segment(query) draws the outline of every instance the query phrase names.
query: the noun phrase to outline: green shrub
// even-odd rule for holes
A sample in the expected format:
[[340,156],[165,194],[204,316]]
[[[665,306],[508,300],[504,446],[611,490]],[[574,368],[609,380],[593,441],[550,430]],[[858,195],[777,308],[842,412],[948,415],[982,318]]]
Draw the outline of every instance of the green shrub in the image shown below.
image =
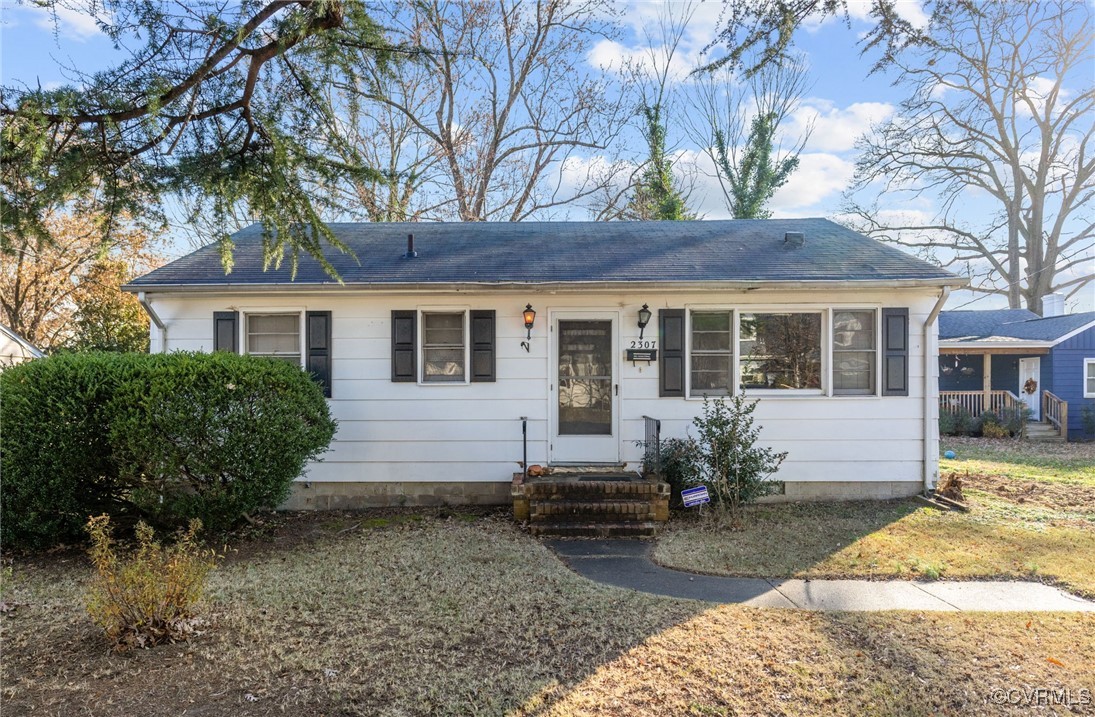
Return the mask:
[[1081,421],[1085,435],[1090,436],[1095,436],[1095,405],[1086,405],[1081,410]]
[[125,502],[108,436],[110,401],[118,386],[135,370],[136,363],[123,356],[99,354],[68,354],[26,362],[5,370],[0,376],[0,467],[3,476],[0,485],[0,541],[6,546],[44,547],[59,542],[81,540],[87,515],[103,513],[118,514]]
[[335,428],[321,391],[299,367],[267,359],[229,354],[178,353],[161,355],[87,353],[63,355],[27,362],[0,374],[0,470],[4,471],[0,492],[0,539],[8,546],[42,546],[81,539],[86,516],[103,513],[131,526],[143,517],[163,526],[180,527],[196,516],[212,529],[224,529],[253,509],[276,506],[283,499],[308,460],[316,458],[330,442]]
[[1009,435],[1018,437],[1022,435],[1025,425],[1029,421],[1032,414],[1031,410],[1024,404],[1019,404],[1014,407],[1001,409],[998,419],[999,425],[1006,429]]
[[115,552],[109,516],[102,515],[90,519],[86,526],[91,542],[90,554],[96,571],[86,599],[86,607],[93,621],[102,628],[117,652],[185,639],[198,628],[197,606],[203,594],[207,576],[215,564],[215,553],[200,546],[196,540],[202,524],[196,518],[172,546],[165,548],[155,539],[152,528],[142,521],[136,528],[137,548],[129,557],[121,557]]
[[699,451],[692,438],[662,438],[660,455],[661,467],[653,465],[653,451],[648,450],[644,460],[644,473],[657,473],[671,488],[670,507],[678,507],[682,506],[681,491],[694,484],[695,469],[692,462]]
[[758,401],[747,399],[740,394],[729,398],[704,399],[703,413],[692,421],[698,433],[694,440],[695,452],[688,464],[694,471],[689,484],[707,484],[713,501],[718,509],[719,523],[724,524],[728,512],[731,523],[739,524],[741,506],[778,490],[778,485],[770,479],[789,454],[757,446],[760,429],[753,417]]
[[942,409],[939,415],[939,434],[945,436],[950,436],[957,435],[957,420],[955,414],[948,410]]
[[975,418],[966,408],[960,408],[955,414],[955,421],[956,435],[976,435],[980,430],[980,424],[979,419]]
[[249,512],[262,507],[275,507],[287,497],[293,481],[310,461],[327,448],[335,428],[320,388],[298,367],[285,362],[219,352],[212,354],[176,354],[152,356],[155,369],[146,381],[125,383],[116,393],[114,419],[109,432],[123,482],[134,487],[129,499],[147,516],[159,524],[176,526],[198,517],[211,530],[224,530]]

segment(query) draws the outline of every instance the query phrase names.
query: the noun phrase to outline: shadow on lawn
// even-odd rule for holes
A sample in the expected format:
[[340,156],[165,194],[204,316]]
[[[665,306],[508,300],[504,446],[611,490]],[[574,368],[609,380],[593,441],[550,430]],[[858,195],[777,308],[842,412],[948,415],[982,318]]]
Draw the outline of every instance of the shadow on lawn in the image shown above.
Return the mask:
[[212,576],[210,624],[188,642],[115,656],[87,622],[80,597],[86,564],[22,570],[18,611],[4,621],[4,659],[0,668],[0,709],[5,715],[30,713],[38,708],[54,714],[121,714],[174,715],[193,712],[212,717],[282,713],[298,715],[504,715],[524,706],[533,711],[550,705],[599,668],[671,628],[701,614],[708,606],[591,584],[566,569],[543,546],[519,532],[508,516],[401,512],[334,516],[298,516],[242,546]]
[[[735,575],[761,577],[788,577],[806,572],[865,537],[878,532],[921,510],[932,510],[914,498],[883,501],[861,501],[810,503],[777,503],[746,506],[743,528],[732,533],[715,532],[704,526],[702,517],[695,514],[674,516],[676,527],[684,527],[692,536],[678,547],[672,532],[668,535],[656,554],[657,559],[668,567],[685,564],[677,550],[698,549],[690,558],[701,572],[730,572]],[[695,563],[707,559],[708,566]]]

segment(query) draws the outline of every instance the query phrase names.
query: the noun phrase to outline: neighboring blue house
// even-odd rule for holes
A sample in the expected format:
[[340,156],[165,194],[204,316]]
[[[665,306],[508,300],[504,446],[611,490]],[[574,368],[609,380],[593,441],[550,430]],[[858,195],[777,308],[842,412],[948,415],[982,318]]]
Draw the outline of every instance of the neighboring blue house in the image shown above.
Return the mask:
[[[976,407],[995,406],[1010,399],[1002,393],[1009,392],[1029,405],[1035,420],[1058,424],[1065,404],[1068,439],[1092,438],[1084,432],[1083,409],[1095,410],[1095,312],[1041,317],[1025,309],[973,311],[942,311],[939,320],[939,392],[965,392],[942,400],[970,401]],[[979,392],[986,397],[982,399],[971,392]],[[1055,302],[1047,300],[1047,306],[1057,306]]]

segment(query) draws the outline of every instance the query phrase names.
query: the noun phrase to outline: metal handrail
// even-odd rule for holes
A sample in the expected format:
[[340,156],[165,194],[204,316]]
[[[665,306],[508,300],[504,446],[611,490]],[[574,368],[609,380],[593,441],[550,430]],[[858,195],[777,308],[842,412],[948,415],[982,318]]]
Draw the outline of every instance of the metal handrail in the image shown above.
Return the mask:
[[660,475],[662,470],[661,453],[661,442],[660,438],[661,428],[661,421],[645,415],[643,417],[645,424],[644,457],[649,464],[648,459],[653,446],[655,473]]
[[527,417],[520,417],[522,428],[523,452],[523,458],[522,462],[523,470],[523,478],[527,480],[528,474],[528,462],[527,458],[528,454],[527,447],[527,424],[528,420]]

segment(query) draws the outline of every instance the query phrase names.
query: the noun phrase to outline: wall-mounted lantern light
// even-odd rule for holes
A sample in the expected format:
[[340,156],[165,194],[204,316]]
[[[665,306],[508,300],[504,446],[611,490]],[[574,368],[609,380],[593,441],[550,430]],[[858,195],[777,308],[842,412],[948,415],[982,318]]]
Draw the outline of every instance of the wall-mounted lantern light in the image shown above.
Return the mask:
[[536,315],[536,311],[532,308],[531,304],[527,304],[523,314],[524,325],[528,332],[526,341],[522,342],[521,345],[528,353],[530,350],[531,332],[534,325]]
[[644,304],[638,313],[638,326],[640,329],[640,335],[639,339],[642,340],[644,331],[651,318],[652,314],[648,307],[648,305],[644,303]]

